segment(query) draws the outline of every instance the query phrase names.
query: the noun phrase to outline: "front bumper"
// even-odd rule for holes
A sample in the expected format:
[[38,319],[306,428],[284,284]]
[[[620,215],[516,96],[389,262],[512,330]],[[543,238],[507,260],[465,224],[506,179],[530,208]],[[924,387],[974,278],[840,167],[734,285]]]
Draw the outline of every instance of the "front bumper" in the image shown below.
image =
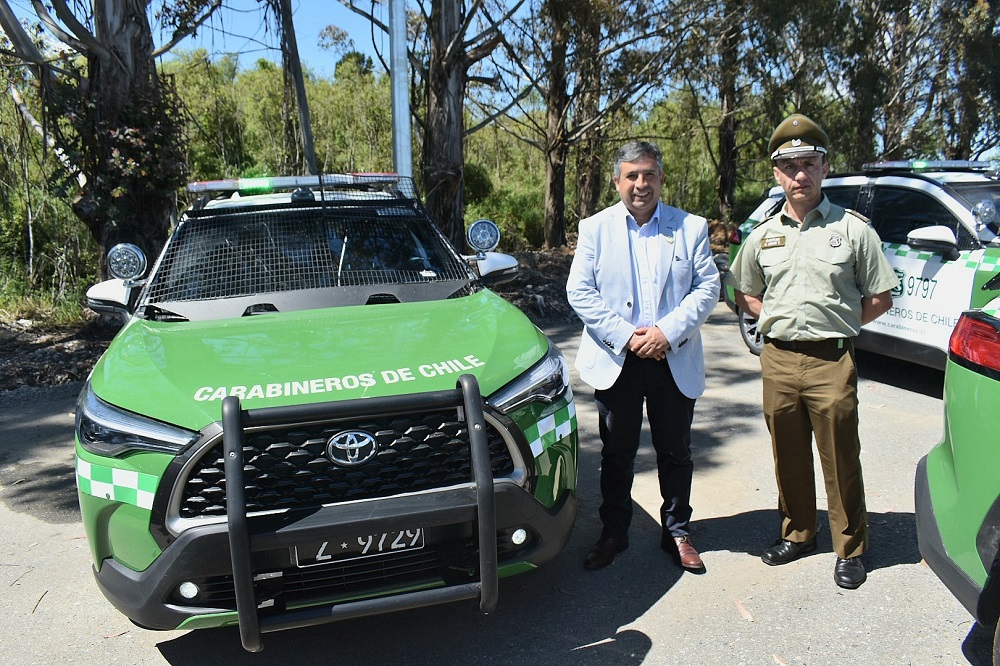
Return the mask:
[[[138,625],[154,629],[195,628],[238,624],[245,649],[261,650],[261,633],[465,599],[478,599],[481,612],[489,612],[496,606],[498,576],[531,569],[554,557],[567,542],[575,519],[576,495],[567,488],[548,510],[531,492],[510,478],[493,478],[485,418],[477,382],[472,375],[462,375],[454,391],[440,391],[384,401],[373,399],[315,406],[241,410],[239,398],[225,397],[222,406],[226,520],[194,525],[180,532],[144,571],[136,571],[106,557],[95,573],[99,587],[112,603]],[[309,415],[341,415],[460,407],[471,455],[471,480],[436,489],[248,515],[246,496],[246,432],[267,424],[310,421]],[[399,550],[392,547],[400,535],[423,535],[422,545],[401,543]],[[378,542],[376,550],[357,553],[348,545]],[[299,548],[316,554],[299,561]]]
[[927,471],[928,456],[924,456],[918,463],[915,478],[914,491],[916,528],[919,552],[931,569],[973,617],[979,620],[977,611],[982,589],[976,582],[963,571],[948,554],[939,530],[931,495]]
[[[415,588],[442,588],[467,582],[478,577],[478,561],[475,546],[475,491],[469,486],[446,491],[331,507],[294,519],[287,515],[263,516],[250,521],[255,596],[264,626],[268,616],[288,609],[331,603],[361,596],[383,596]],[[185,531],[144,571],[136,572],[112,559],[106,559],[95,574],[98,585],[112,604],[138,625],[151,629],[219,626],[237,624],[227,524],[213,524]],[[554,558],[568,541],[576,514],[576,497],[568,492],[552,510],[544,508],[531,495],[513,483],[505,482],[494,485],[500,574],[534,568]],[[350,535],[381,533],[423,527],[427,544],[416,557],[386,556],[304,569],[296,567],[292,553],[295,546]],[[183,581],[195,581],[208,590],[206,605],[186,605],[176,591]],[[519,526],[527,530],[529,538],[521,547],[515,547],[508,537]]]

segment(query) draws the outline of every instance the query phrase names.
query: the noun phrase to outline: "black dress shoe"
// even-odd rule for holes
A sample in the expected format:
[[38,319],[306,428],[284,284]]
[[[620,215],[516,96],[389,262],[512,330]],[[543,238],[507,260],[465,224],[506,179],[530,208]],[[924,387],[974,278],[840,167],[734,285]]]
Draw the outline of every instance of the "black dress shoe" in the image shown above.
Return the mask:
[[864,566],[859,557],[843,559],[838,557],[835,565],[834,574],[834,579],[838,586],[848,589],[856,589],[866,581],[867,575]]
[[779,540],[770,548],[764,551],[761,556],[762,561],[767,564],[772,566],[785,564],[793,561],[802,555],[809,553],[816,549],[816,542],[815,537],[805,542],[798,543],[785,540]]
[[627,539],[611,537],[602,537],[594,546],[586,558],[584,564],[585,568],[589,570],[595,570],[604,568],[613,563],[617,554],[627,548],[629,544]]

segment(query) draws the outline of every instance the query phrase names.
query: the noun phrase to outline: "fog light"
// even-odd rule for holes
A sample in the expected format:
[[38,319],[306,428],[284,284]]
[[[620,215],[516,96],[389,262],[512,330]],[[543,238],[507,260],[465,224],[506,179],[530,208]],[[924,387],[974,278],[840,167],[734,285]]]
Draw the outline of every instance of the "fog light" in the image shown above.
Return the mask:
[[518,528],[513,532],[511,536],[511,540],[514,545],[522,545],[527,539],[527,532],[522,528]]
[[184,582],[179,585],[178,590],[179,594],[185,599],[192,600],[196,598],[200,592],[199,588],[195,583],[187,581],[189,582]]

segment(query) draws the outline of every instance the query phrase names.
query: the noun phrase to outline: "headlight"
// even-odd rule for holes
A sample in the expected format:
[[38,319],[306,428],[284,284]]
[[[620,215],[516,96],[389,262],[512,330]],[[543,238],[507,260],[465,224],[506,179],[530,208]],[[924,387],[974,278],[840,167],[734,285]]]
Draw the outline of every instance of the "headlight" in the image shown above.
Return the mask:
[[564,357],[560,351],[550,344],[548,353],[544,358],[526,372],[488,398],[487,402],[502,412],[508,413],[529,402],[536,401],[551,403],[563,396],[569,387],[569,370]]
[[198,433],[162,423],[115,407],[101,400],[96,396],[88,383],[78,402],[76,412],[76,435],[82,447],[90,453],[113,458],[129,451],[146,451],[176,454],[197,439]]

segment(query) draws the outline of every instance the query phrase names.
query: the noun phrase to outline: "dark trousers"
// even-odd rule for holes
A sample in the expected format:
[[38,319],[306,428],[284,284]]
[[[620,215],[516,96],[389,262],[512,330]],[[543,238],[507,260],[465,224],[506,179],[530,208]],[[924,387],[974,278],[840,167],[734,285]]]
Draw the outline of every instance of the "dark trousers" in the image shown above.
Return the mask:
[[628,353],[621,374],[610,389],[594,391],[599,415],[599,430],[603,445],[602,452],[601,481],[602,502],[600,516],[603,523],[603,537],[626,538],[633,512],[631,493],[634,476],[634,462],[638,450],[643,420],[643,406],[645,402],[652,442],[656,452],[660,492],[663,499],[660,518],[664,533],[673,536],[687,535],[692,510],[690,503],[693,468],[690,452],[690,431],[695,403],[678,389],[666,361],[643,359]]

